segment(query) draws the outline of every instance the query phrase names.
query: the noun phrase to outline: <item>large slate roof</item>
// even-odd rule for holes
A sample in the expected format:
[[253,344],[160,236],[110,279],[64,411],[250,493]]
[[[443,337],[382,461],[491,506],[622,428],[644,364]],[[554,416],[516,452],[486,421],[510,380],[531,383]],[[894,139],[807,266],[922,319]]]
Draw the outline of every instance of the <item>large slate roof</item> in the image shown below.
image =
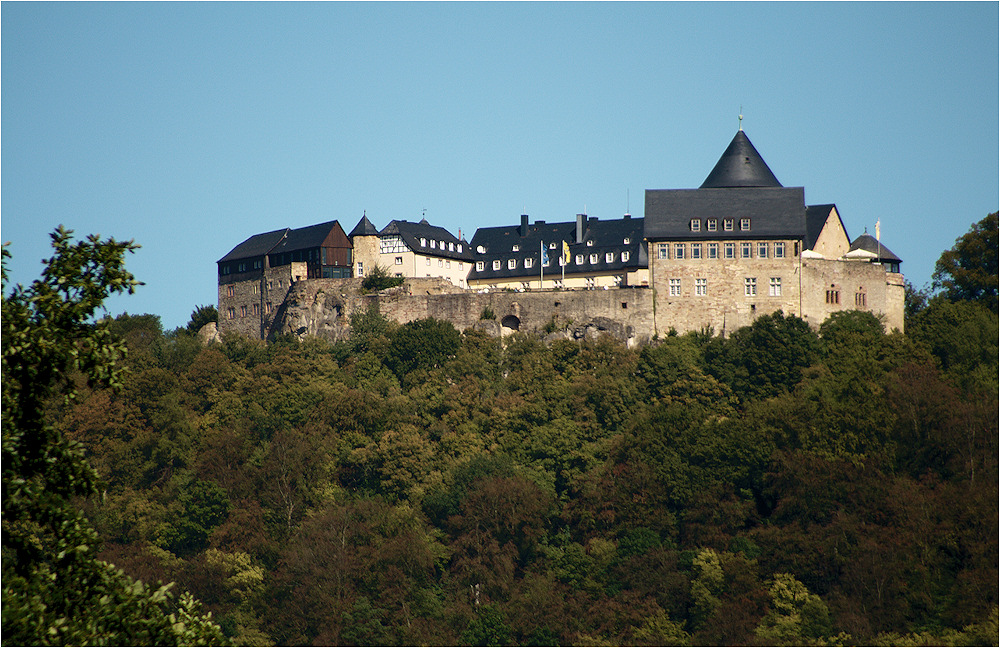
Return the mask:
[[269,252],[276,254],[320,247],[335,226],[339,227],[338,221],[334,220],[297,229],[288,230],[286,237]]
[[235,247],[226,255],[218,261],[218,263],[263,256],[271,251],[282,239],[289,231],[290,231],[287,227],[276,231],[253,235]]
[[[583,224],[584,230],[581,244],[577,242],[576,221],[549,223],[538,221],[525,227],[522,236],[522,227],[517,225],[483,228],[477,230],[470,244],[477,262],[483,260],[484,270],[472,268],[468,280],[508,279],[518,277],[536,277],[540,274],[539,259],[542,244],[550,259],[550,265],[544,268],[545,275],[562,274],[558,260],[562,253],[562,242],[569,244],[571,260],[565,267],[566,274],[585,273],[589,274],[621,272],[649,267],[643,239],[643,219],[629,217],[613,220],[586,219]],[[585,254],[584,263],[578,266],[575,261],[576,254]],[[530,269],[524,266],[524,258],[533,258],[534,264]],[[598,263],[590,264],[590,254],[598,254]],[[500,269],[492,270],[493,260],[500,260]],[[629,252],[629,261],[622,262],[622,252]],[[507,267],[510,259],[517,261],[514,269]],[[612,263],[605,260],[608,252],[614,254]],[[556,244],[553,250],[548,246]],[[514,252],[515,245],[520,249]]]
[[850,250],[853,251],[859,249],[875,254],[879,261],[894,263],[899,263],[903,261],[884,245],[879,242],[876,238],[865,232],[857,238],[851,243]]
[[[414,223],[404,220],[393,220],[378,234],[382,236],[397,234],[412,251],[425,255],[456,259],[464,261],[471,261],[473,257],[467,242],[460,240],[445,229],[441,227],[430,225],[426,219],[422,219],[419,223]],[[440,243],[434,249],[429,246],[431,239]],[[420,246],[421,237],[427,241],[427,245]],[[450,246],[445,249],[440,246],[441,241]]]
[[709,175],[703,183],[700,188],[767,187],[782,187],[742,129],[737,133]]
[[[804,190],[800,187],[759,187],[761,188],[647,190],[645,201],[645,237],[652,240],[661,239],[683,240],[713,238],[720,239],[803,238],[806,233]],[[750,232],[741,231],[739,222],[741,218],[751,218]],[[718,231],[708,233],[705,220],[717,219]],[[723,222],[726,218],[735,220],[733,231],[724,231]],[[692,231],[690,225],[691,220],[700,220],[700,231]]]

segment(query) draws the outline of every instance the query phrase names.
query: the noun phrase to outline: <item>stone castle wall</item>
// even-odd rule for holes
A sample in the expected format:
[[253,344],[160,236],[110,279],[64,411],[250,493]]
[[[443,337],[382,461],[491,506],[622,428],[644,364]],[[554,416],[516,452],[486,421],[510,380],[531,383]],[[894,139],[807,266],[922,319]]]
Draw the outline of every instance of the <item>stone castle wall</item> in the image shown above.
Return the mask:
[[360,279],[319,279],[295,283],[286,300],[282,317],[275,322],[272,334],[314,335],[333,340],[341,339],[349,334],[350,313],[366,310],[373,303],[377,303],[381,313],[393,321],[404,323],[430,317],[451,322],[458,330],[477,328],[499,335],[516,331],[586,335],[588,330],[606,332],[630,344],[637,344],[649,339],[654,334],[652,296],[650,289],[632,288],[608,290],[511,292],[506,291],[485,293],[461,290],[442,278],[407,279],[403,286],[372,295],[360,295]]
[[[361,294],[361,279],[313,279],[293,283],[280,307],[265,324],[266,337],[278,335],[316,336],[335,341],[349,336],[350,315],[376,304],[384,316],[401,324],[429,317],[451,322],[459,331],[474,328],[498,335],[521,331],[577,338],[605,332],[632,346],[674,329],[681,333],[709,326],[717,333],[730,334],[739,327],[750,325],[756,317],[779,310],[800,316],[815,328],[834,311],[860,309],[884,316],[887,331],[903,327],[903,275],[888,273],[876,264],[798,258],[774,265],[759,275],[757,298],[749,299],[741,293],[745,268],[735,264],[716,279],[715,287],[737,291],[723,299],[703,301],[684,295],[672,303],[664,281],[655,281],[656,288],[625,288],[602,290],[569,290],[476,292],[459,288],[443,278],[407,279],[402,286],[375,294]],[[782,272],[782,296],[772,298],[768,293],[770,272]],[[826,286],[839,290],[839,303],[826,303]],[[703,309],[712,303],[730,305],[718,312]],[[675,273],[689,268],[677,267],[667,271]]]

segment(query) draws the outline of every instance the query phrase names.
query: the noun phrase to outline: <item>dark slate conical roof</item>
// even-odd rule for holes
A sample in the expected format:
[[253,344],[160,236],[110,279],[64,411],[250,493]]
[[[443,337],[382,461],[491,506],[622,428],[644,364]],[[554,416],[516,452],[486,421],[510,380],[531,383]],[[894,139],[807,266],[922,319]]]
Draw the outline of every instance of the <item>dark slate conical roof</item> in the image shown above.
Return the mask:
[[700,188],[766,187],[782,187],[769,168],[743,131],[739,130],[703,184]]
[[849,247],[851,251],[860,249],[875,254],[879,261],[894,263],[899,263],[903,261],[883,244],[866,232],[854,240]]
[[356,236],[377,236],[379,233],[377,229],[364,214],[362,218],[348,236],[353,239]]

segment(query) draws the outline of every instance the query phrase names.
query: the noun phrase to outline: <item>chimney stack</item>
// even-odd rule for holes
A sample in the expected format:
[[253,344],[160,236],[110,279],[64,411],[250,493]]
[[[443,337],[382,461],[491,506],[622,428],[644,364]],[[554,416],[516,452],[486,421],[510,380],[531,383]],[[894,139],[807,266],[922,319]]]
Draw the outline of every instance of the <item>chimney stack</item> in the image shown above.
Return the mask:
[[576,243],[578,244],[583,242],[584,230],[584,225],[586,218],[586,214],[576,214]]
[[521,222],[519,230],[520,236],[523,237],[527,235],[528,231],[529,216],[526,214],[521,214]]

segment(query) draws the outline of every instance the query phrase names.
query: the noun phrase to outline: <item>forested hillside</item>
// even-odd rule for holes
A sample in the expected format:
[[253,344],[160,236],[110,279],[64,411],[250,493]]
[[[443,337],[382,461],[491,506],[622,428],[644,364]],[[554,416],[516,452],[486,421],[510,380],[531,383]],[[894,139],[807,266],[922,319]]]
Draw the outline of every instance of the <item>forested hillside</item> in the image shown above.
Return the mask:
[[77,382],[76,402],[50,401],[47,412],[59,432],[82,444],[103,482],[101,496],[78,500],[103,541],[99,556],[146,583],[174,581],[201,601],[231,643],[247,645],[665,645],[878,645],[997,644],[998,560],[998,330],[994,248],[992,294],[909,294],[907,332],[886,334],[876,317],[856,310],[839,313],[815,331],[798,318],[772,314],[726,339],[705,334],[670,335],[638,350],[608,340],[551,344],[520,333],[500,340],[431,319],[394,326],[375,310],[353,317],[351,339],[337,344],[286,339],[267,344],[234,337],[203,347],[189,329],[164,332],[156,315],[119,316],[108,329],[129,348],[119,390]]

